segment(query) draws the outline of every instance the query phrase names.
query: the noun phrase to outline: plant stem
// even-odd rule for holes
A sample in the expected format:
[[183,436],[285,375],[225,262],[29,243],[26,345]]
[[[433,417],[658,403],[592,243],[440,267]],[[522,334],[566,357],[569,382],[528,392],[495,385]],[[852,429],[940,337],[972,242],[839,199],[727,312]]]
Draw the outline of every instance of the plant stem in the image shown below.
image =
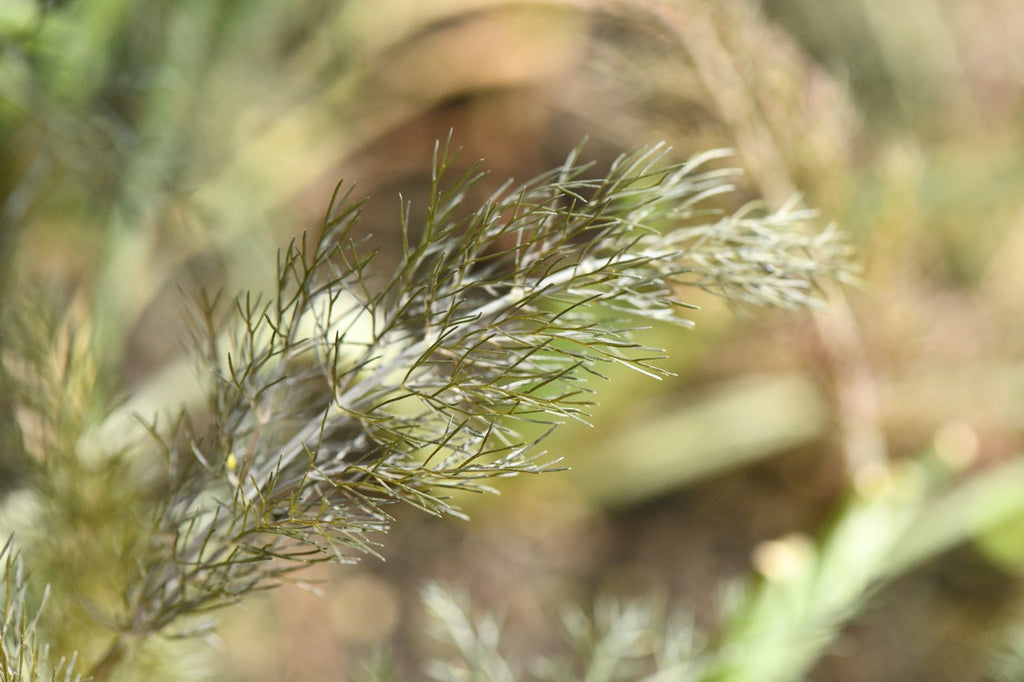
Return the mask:
[[90,670],[86,677],[93,682],[103,682],[108,679],[110,675],[119,663],[123,660],[127,650],[127,645],[123,634],[118,634],[106,652],[94,666]]

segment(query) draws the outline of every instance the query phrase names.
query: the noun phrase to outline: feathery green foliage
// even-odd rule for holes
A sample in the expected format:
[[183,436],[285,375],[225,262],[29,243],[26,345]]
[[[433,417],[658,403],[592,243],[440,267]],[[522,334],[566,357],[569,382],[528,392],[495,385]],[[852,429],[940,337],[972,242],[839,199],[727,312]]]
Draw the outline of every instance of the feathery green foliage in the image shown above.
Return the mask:
[[[562,608],[562,624],[571,653],[560,657],[538,657],[519,667],[505,659],[501,652],[501,625],[497,616],[488,613],[474,618],[465,597],[437,584],[429,584],[422,592],[432,634],[446,648],[428,663],[426,669],[431,678],[440,682],[536,680],[546,682],[623,682],[628,681],[655,682],[703,680],[707,664],[706,645],[688,617],[678,613],[666,615],[653,604],[639,601],[626,603],[604,598],[590,615],[575,605]],[[371,674],[366,680],[381,680]]]
[[[387,502],[406,502],[434,514],[458,514],[446,490],[488,491],[487,479],[552,468],[515,425],[585,420],[590,390],[582,380],[606,363],[620,363],[657,377],[656,350],[638,345],[629,335],[637,317],[686,323],[676,289],[682,285],[706,286],[738,300],[806,304],[816,276],[843,275],[847,248],[831,233],[810,236],[796,227],[807,215],[779,213],[762,219],[730,216],[707,223],[703,200],[730,189],[725,172],[701,169],[708,156],[680,164],[664,164],[665,150],[657,147],[619,158],[604,178],[587,178],[574,153],[564,166],[517,188],[504,187],[480,208],[459,216],[465,191],[482,177],[474,170],[447,188],[441,182],[451,158],[448,148],[438,150],[433,199],[421,235],[403,224],[403,258],[390,281],[377,281],[352,232],[361,204],[335,201],[319,240],[292,244],[279,260],[277,296],[267,302],[246,294],[222,314],[216,301],[208,301],[194,329],[213,382],[208,408],[215,425],[209,434],[188,434],[199,467],[181,460],[170,439],[164,445],[175,472],[174,501],[160,515],[163,532],[176,539],[166,558],[175,565],[191,567],[180,584],[202,584],[196,606],[273,582],[286,565],[263,561],[272,558],[301,562],[348,558],[344,548],[372,553],[372,533],[388,527]],[[594,307],[610,308],[617,316],[601,320]],[[758,267],[765,275],[755,283],[749,273]]]
[[[880,584],[972,538],[1000,570],[1019,571],[1024,474],[1019,451],[1019,345],[1007,331],[1020,312],[1020,125],[1020,23],[1011,3],[849,3],[841,20],[807,0],[717,3],[712,0],[478,3],[281,3],[131,0],[0,1],[0,517],[0,540],[15,533],[4,555],[3,673],[11,679],[71,679],[79,667],[98,679],[195,679],[161,637],[205,632],[207,611],[277,582],[311,561],[348,561],[374,551],[397,503],[459,515],[457,489],[487,490],[495,477],[555,468],[579,450],[602,476],[600,495],[575,479],[599,505],[648,501],[695,479],[840,431],[859,491],[865,479],[896,481],[897,497],[854,494],[819,544],[804,540],[795,574],[764,576],[727,608],[709,647],[672,659],[673,634],[634,676],[631,632],[662,632],[657,612],[637,631],[632,607],[567,617],[575,656],[532,671],[541,679],[599,679],[604,670],[630,678],[801,679]],[[800,386],[833,385],[833,406],[817,390],[787,391],[770,379],[696,406],[664,388],[653,416],[609,399],[595,421],[617,412],[616,433],[597,458],[586,444],[545,456],[533,443],[558,422],[590,420],[592,377],[620,364],[660,376],[656,352],[627,337],[645,318],[685,323],[673,301],[691,286],[713,289],[732,301],[814,304],[813,276],[830,274],[835,234],[791,234],[792,212],[723,215],[678,211],[653,149],[621,162],[650,177],[593,178],[573,160],[563,189],[561,168],[529,186],[552,193],[521,208],[511,185],[493,198],[491,222],[443,178],[429,227],[407,217],[405,255],[394,284],[350,229],[360,206],[338,200],[324,241],[299,242],[282,257],[279,284],[239,298],[200,295],[192,311],[203,385],[182,391],[185,360],[154,376],[139,376],[169,357],[149,322],[168,313],[162,294],[196,258],[225,258],[230,292],[250,286],[282,228],[275,209],[313,191],[322,178],[438,115],[471,111],[472,140],[530,141],[513,167],[533,169],[535,141],[584,132],[623,149],[657,134],[686,149],[735,146],[749,186],[777,203],[798,188],[862,239],[876,297],[852,301],[851,313],[818,318],[826,361],[797,371]],[[962,598],[940,618],[908,601],[895,646],[872,649],[870,661],[922,665],[908,653],[938,633],[944,649],[926,664],[941,672],[990,626]],[[961,468],[919,490],[920,469],[943,470],[921,442],[932,434]],[[1021,679],[1021,637],[1012,628],[997,676]],[[675,365],[705,376],[730,364],[735,335],[709,365]],[[137,656],[140,646],[169,670],[155,675]],[[662,454],[627,463],[615,456],[625,448]],[[948,614],[969,620],[949,648]],[[814,63],[831,64],[850,77],[834,83]],[[536,235],[577,223],[576,237]],[[394,677],[395,661],[379,658],[380,679]],[[805,507],[804,491],[771,508]],[[712,195],[729,185],[725,171],[705,188]],[[712,332],[678,355],[700,354]],[[713,538],[743,552],[744,537]],[[48,666],[77,651],[80,665]],[[934,566],[947,574],[963,568],[944,559]],[[466,660],[455,660],[449,674],[466,674]],[[880,457],[852,457],[865,444]],[[642,223],[617,232],[610,221]]]
[[[319,238],[292,243],[279,257],[276,291],[267,299],[248,293],[229,303],[201,292],[191,328],[207,387],[205,404],[187,409],[166,428],[156,421],[147,425],[166,465],[160,469],[144,442],[105,452],[102,423],[119,423],[117,412],[105,417],[83,402],[71,421],[41,429],[68,435],[59,443],[42,442],[30,460],[42,467],[32,479],[44,508],[59,510],[63,496],[99,493],[103,485],[122,491],[124,518],[118,521],[122,563],[107,582],[124,582],[120,602],[101,599],[116,636],[91,671],[100,680],[119,664],[129,648],[155,634],[182,635],[205,631],[201,615],[255,590],[275,586],[285,574],[313,561],[347,561],[374,550],[374,535],[389,528],[388,505],[401,501],[435,515],[460,515],[451,491],[488,491],[493,478],[551,470],[558,462],[537,449],[537,438],[521,435],[540,424],[540,433],[568,420],[586,421],[592,390],[585,380],[613,362],[658,378],[657,350],[640,345],[630,334],[646,319],[689,325],[680,291],[701,286],[733,300],[793,306],[812,303],[816,277],[847,277],[848,249],[834,232],[808,233],[805,212],[718,214],[707,200],[729,191],[732,172],[707,168],[718,152],[674,164],[660,145],[620,157],[603,176],[594,176],[575,151],[561,167],[515,188],[507,183],[478,208],[464,206],[465,192],[484,177],[476,168],[449,185],[445,179],[454,155],[448,145],[437,146],[432,197],[422,228],[411,225],[404,206],[402,258],[392,277],[383,278],[353,232],[362,205],[337,192]],[[63,374],[27,394],[61,403],[72,376],[87,393],[96,375]],[[82,472],[68,488],[52,488],[59,453]],[[61,336],[52,334],[50,343],[29,344],[39,356],[28,362],[43,374]],[[86,350],[73,366],[92,367]],[[8,370],[20,365],[8,354]],[[39,407],[40,415],[62,414]]]
[[48,644],[39,641],[36,628],[37,622],[48,595],[48,590],[44,590],[39,608],[33,612],[30,606],[31,597],[24,567],[9,538],[0,551],[2,582],[0,626],[0,679],[4,682],[66,682],[79,681],[81,677],[75,674],[75,654],[68,659],[61,657],[55,664],[51,664]]

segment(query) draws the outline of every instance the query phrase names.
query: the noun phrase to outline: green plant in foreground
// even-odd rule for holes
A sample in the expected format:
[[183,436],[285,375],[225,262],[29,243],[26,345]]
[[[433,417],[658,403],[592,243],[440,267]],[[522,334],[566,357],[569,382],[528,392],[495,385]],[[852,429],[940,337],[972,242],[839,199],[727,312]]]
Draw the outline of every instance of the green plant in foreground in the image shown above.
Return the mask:
[[[387,506],[400,501],[436,515],[460,515],[450,495],[454,490],[487,491],[493,478],[552,470],[559,462],[536,448],[540,434],[567,420],[586,421],[592,392],[585,380],[613,362],[658,378],[658,350],[640,345],[631,335],[645,319],[689,325],[680,293],[688,287],[706,289],[733,301],[789,306],[814,305],[816,279],[847,277],[849,250],[834,231],[808,232],[803,211],[716,213],[708,200],[729,192],[732,172],[706,168],[720,153],[705,154],[677,164],[660,145],[622,156],[599,178],[573,152],[565,164],[520,186],[504,185],[479,207],[465,207],[466,192],[483,178],[475,168],[449,186],[443,182],[454,157],[446,144],[435,151],[434,186],[423,226],[414,226],[403,206],[401,259],[394,272],[383,277],[352,233],[362,205],[337,191],[318,239],[296,241],[279,256],[275,291],[266,296],[249,293],[226,304],[221,296],[198,295],[191,326],[204,384],[193,393],[166,396],[161,417],[145,424],[152,439],[124,437],[130,403],[111,410],[87,340],[52,320],[31,343],[4,341],[2,376],[15,418],[3,456],[18,458],[20,514],[7,514],[28,565],[40,568],[38,578],[59,584],[39,621],[37,634],[54,642],[55,654],[78,657],[89,676],[99,681],[131,666],[134,654],[157,636],[185,636],[206,631],[205,613],[255,590],[271,588],[299,567],[321,561],[348,561],[375,550],[374,537],[392,523]],[[19,573],[5,570],[7,611],[18,613],[33,596],[13,587]],[[11,661],[33,632],[5,624],[3,644]],[[49,679],[16,662],[8,665],[6,679]],[[116,498],[117,514],[100,514]],[[21,532],[30,525],[47,532]]]

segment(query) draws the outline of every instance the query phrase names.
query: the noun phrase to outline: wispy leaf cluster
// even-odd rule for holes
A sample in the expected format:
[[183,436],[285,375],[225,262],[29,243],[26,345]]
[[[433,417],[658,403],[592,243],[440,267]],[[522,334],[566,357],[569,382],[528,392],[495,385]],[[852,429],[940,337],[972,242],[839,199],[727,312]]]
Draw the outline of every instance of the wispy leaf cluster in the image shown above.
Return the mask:
[[42,607],[46,603],[48,591],[44,591],[39,607],[34,610],[30,604],[32,599],[24,566],[9,539],[0,551],[2,578],[0,585],[0,670],[0,682],[76,682],[82,678],[75,673],[75,656],[69,659],[59,658],[56,663],[52,662],[49,647],[39,636],[37,626]]
[[[296,240],[278,256],[276,285],[269,294],[197,295],[190,326],[206,400],[188,405],[169,423],[146,423],[163,460],[144,441],[119,438],[107,453],[96,400],[83,400],[73,429],[54,424],[40,431],[66,434],[61,443],[39,443],[31,460],[54,468],[62,452],[78,473],[65,489],[39,483],[43,507],[59,513],[58,497],[102,494],[119,471],[117,547],[97,546],[82,556],[111,551],[123,558],[115,580],[124,583],[113,604],[103,601],[115,638],[89,669],[95,679],[105,679],[136,643],[154,634],[189,636],[208,627],[203,614],[253,591],[275,586],[285,574],[311,562],[348,561],[369,552],[392,521],[388,505],[402,502],[436,515],[460,515],[453,491],[489,491],[493,478],[552,470],[559,462],[536,447],[547,431],[568,420],[587,421],[593,378],[615,363],[658,378],[666,373],[655,364],[661,352],[637,342],[634,331],[655,321],[690,326],[682,293],[689,287],[705,288],[735,301],[788,305],[811,304],[818,277],[843,278],[849,267],[847,248],[834,232],[809,232],[804,212],[719,212],[716,198],[731,192],[733,171],[712,167],[724,154],[716,152],[674,163],[663,145],[621,156],[603,173],[580,161],[578,149],[560,167],[520,185],[505,183],[478,206],[466,199],[485,177],[478,167],[449,182],[455,157],[448,145],[437,145],[432,192],[422,224],[413,221],[411,206],[402,205],[399,263],[383,273],[356,229],[363,205],[338,187],[318,238]],[[85,386],[99,386],[96,366],[80,348],[74,370]],[[42,343],[34,367],[44,370],[61,354],[53,343]],[[67,397],[58,371],[54,384],[38,396]],[[105,420],[123,429],[124,415],[116,412]],[[7,372],[22,367],[7,353]],[[31,408],[40,414],[58,414],[41,405]]]
[[517,187],[506,183],[479,207],[465,207],[466,192],[484,177],[477,167],[446,186],[454,154],[437,146],[432,197],[423,226],[409,224],[410,206],[403,207],[401,260],[392,274],[378,273],[353,230],[363,205],[338,191],[319,239],[295,241],[279,258],[276,292],[266,300],[248,293],[227,306],[204,294],[193,328],[211,384],[206,430],[176,428],[164,447],[175,474],[173,501],[160,513],[165,568],[149,567],[136,612],[153,612],[145,627],[162,627],[186,603],[188,612],[272,583],[293,562],[351,558],[345,548],[373,552],[373,535],[390,524],[387,503],[404,502],[434,514],[460,514],[448,497],[452,489],[483,491],[494,477],[547,470],[553,466],[521,432],[528,423],[552,427],[567,420],[586,420],[591,390],[585,380],[615,362],[654,376],[665,373],[651,363],[660,353],[633,340],[632,331],[646,319],[689,325],[679,293],[683,286],[702,286],[736,300],[789,304],[809,303],[816,277],[841,275],[847,265],[846,248],[831,231],[817,236],[802,230],[803,213],[717,215],[708,200],[731,190],[730,171],[707,168],[718,152],[679,163],[668,162],[668,149],[657,146],[620,157],[599,177],[573,153],[562,166]]
[[[591,615],[577,606],[562,608],[563,631],[570,650],[562,656],[539,656],[517,665],[502,655],[500,618],[492,613],[473,615],[465,597],[433,582],[423,589],[422,597],[429,619],[429,630],[443,649],[424,666],[428,675],[439,682],[538,680],[546,682],[634,682],[690,681],[707,680],[707,659],[704,639],[696,630],[690,618],[680,613],[668,614],[651,603],[638,601],[624,602],[608,598],[602,599]],[[366,680],[381,679],[370,672]]]

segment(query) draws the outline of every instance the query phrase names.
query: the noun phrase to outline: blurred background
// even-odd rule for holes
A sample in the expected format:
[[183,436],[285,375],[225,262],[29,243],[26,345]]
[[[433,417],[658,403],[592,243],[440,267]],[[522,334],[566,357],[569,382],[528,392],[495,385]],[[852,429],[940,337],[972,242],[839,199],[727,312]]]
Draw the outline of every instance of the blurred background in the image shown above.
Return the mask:
[[[665,139],[679,156],[726,146],[745,175],[737,202],[760,197],[777,207],[794,197],[849,233],[862,261],[862,287],[827,291],[830,307],[820,313],[735,309],[695,291],[682,294],[697,305],[695,331],[653,328],[644,341],[667,349],[668,381],[616,373],[598,391],[593,428],[567,425],[544,444],[573,471],[501,482],[501,496],[464,500],[470,523],[401,510],[376,559],[303,573],[323,594],[290,585],[227,610],[208,669],[213,680],[346,679],[369,649],[390,645],[403,679],[419,679],[418,660],[428,648],[418,592],[429,579],[456,585],[480,608],[503,611],[509,657],[558,650],[558,603],[590,604],[601,595],[643,597],[690,611],[700,628],[716,631],[725,584],[776,581],[780,555],[830,551],[826,540],[860,494],[915,477],[923,481],[910,537],[871,567],[871,583],[809,678],[841,681],[994,679],[993,664],[1024,620],[1024,482],[1021,474],[1024,384],[1024,4],[1014,0],[907,0],[903,2],[794,0],[298,0],[284,4],[242,0],[5,0],[0,6],[0,306],[33,289],[48,290],[92,322],[103,340],[104,365],[125,395],[142,390],[181,354],[183,289],[267,289],[278,249],[304,230],[316,230],[339,178],[371,198],[361,225],[379,249],[382,272],[398,247],[399,195],[426,207],[434,142],[452,132],[463,165],[484,158],[491,189],[510,176],[522,181],[556,165],[585,137],[585,155],[602,162],[640,145]],[[883,516],[864,532],[886,533],[897,520]]]

